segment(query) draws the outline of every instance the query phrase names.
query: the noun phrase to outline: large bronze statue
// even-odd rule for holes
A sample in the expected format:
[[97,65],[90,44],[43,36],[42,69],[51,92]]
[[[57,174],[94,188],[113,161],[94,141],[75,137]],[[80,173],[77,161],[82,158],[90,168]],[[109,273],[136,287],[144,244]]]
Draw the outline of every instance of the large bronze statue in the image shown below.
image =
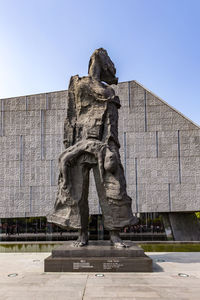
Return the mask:
[[110,85],[117,84],[118,80],[115,76],[116,70],[113,63],[109,57],[106,50],[99,48],[93,53],[90,59],[88,71],[88,76],[80,78],[78,75],[71,77],[68,92],[68,104],[67,115],[64,126],[64,143],[66,150],[60,155],[59,160],[60,172],[58,182],[58,193],[54,208],[54,212],[48,216],[48,221],[56,224],[64,228],[73,228],[79,230],[79,237],[73,246],[85,246],[88,242],[88,220],[89,214],[88,201],[89,173],[92,168],[93,170],[96,186],[104,221],[105,228],[110,231],[110,239],[112,244],[116,247],[126,247],[119,235],[119,230],[128,225],[132,225],[137,222],[137,218],[133,216],[131,208],[131,198],[127,195],[126,188],[126,183],[123,168],[120,160],[118,134],[118,110],[120,107],[120,102],[114,91]]

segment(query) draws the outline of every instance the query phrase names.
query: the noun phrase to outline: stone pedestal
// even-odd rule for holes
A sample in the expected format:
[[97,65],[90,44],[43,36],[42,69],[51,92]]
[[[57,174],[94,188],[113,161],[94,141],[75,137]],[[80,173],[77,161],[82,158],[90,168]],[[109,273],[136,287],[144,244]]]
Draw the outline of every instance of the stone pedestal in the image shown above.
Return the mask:
[[152,259],[144,254],[144,250],[130,242],[126,243],[130,246],[127,248],[115,248],[111,246],[109,241],[102,241],[90,242],[88,246],[84,247],[78,248],[72,246],[72,241],[70,241],[52,251],[52,255],[45,259],[44,264],[44,271],[47,272],[152,272]]

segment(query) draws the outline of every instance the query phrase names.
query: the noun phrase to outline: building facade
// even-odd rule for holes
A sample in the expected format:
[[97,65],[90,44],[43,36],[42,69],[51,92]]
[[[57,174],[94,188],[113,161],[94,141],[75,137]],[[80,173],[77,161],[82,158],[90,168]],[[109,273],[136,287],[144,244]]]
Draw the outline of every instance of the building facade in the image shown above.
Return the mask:
[[[191,212],[200,210],[200,127],[180,113],[135,81],[122,82],[113,87],[120,98],[122,107],[119,111],[119,138],[121,146],[120,152],[127,182],[127,190],[132,199],[132,206],[133,212]],[[63,142],[63,128],[67,105],[67,90],[6,99],[0,99],[0,143],[1,147],[0,168],[0,218],[5,218],[39,216],[45,216],[53,207],[56,198],[58,170],[58,156],[64,149]],[[93,177],[91,172],[91,180],[89,196],[90,214],[96,214],[101,213]]]

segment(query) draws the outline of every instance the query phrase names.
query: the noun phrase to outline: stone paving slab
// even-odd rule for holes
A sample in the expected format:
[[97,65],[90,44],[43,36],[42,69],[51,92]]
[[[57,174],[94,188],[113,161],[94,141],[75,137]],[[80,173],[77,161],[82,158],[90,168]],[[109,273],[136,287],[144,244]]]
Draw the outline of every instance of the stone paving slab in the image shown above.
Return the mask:
[[[44,260],[50,253],[0,253],[0,300],[12,299],[19,300],[65,300],[101,300],[111,300],[115,299],[122,300],[155,300],[159,299],[164,300],[170,300],[175,299],[184,300],[189,299],[196,300],[200,300],[200,252],[180,253],[145,253],[152,258],[154,262],[154,273],[107,273],[102,277],[97,277],[95,273],[44,273]],[[177,275],[180,273],[186,273],[190,277],[181,277]],[[7,277],[12,273],[17,273],[17,277]]]

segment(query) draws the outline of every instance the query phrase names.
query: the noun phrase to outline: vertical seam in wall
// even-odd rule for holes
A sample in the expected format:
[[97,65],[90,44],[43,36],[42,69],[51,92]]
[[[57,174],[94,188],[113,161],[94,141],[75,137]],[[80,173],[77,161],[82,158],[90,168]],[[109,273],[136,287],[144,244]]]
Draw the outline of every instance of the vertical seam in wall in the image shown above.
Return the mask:
[[145,124],[145,132],[147,132],[147,104],[146,101],[147,103],[146,98],[146,90],[144,90],[144,110]]
[[1,136],[4,136],[4,101],[2,98],[1,103]]
[[136,211],[138,214],[138,181],[137,166],[137,158],[135,158],[135,178],[136,192],[135,196],[136,198]]
[[54,184],[54,180],[53,167],[53,160],[51,160],[50,163],[50,181],[52,187]]
[[46,110],[50,109],[49,108],[49,98],[47,92],[46,94]]
[[30,196],[29,194],[30,202],[30,207],[29,208],[31,213],[32,211],[32,186],[30,186]]
[[23,137],[24,136],[20,135],[20,187],[22,186],[23,182]]
[[130,109],[130,103],[131,99],[130,101],[131,97],[130,85],[130,81],[128,81],[128,105]]
[[41,160],[45,159],[44,158],[44,110],[41,110]]
[[27,112],[28,110],[28,97],[26,95],[25,100],[25,106]]
[[181,185],[181,167],[180,152],[180,132],[178,129],[178,159],[179,173],[179,182]]
[[169,182],[168,185],[168,194],[169,208],[170,213],[172,209],[171,196],[171,186]]
[[156,131],[156,158],[158,158],[158,150],[159,152],[158,145],[158,131]]
[[126,171],[127,168],[126,163],[127,163],[126,150],[127,146],[126,148],[127,143],[126,140],[127,136],[126,138],[126,132],[124,132],[124,174],[126,179],[126,173],[127,169]]

